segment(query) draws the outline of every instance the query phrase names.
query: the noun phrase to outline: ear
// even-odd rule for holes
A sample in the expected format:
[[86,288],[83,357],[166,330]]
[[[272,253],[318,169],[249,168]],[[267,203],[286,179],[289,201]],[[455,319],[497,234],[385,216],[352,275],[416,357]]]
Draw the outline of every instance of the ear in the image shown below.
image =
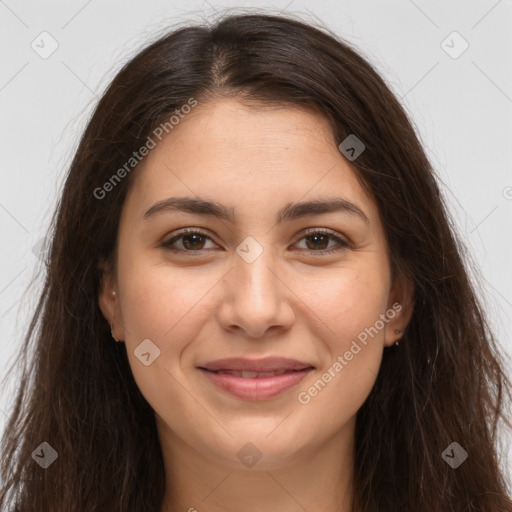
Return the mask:
[[391,347],[395,342],[401,338],[412,316],[414,308],[414,286],[411,280],[406,277],[402,274],[398,274],[394,280],[390,294],[386,315],[389,320],[386,325],[385,332],[385,339],[384,343],[386,347]]
[[99,268],[102,274],[100,281],[98,296],[98,304],[105,319],[112,328],[114,338],[119,341],[124,340],[124,330],[119,307],[119,300],[114,273],[111,267],[112,266],[102,260],[99,265]]

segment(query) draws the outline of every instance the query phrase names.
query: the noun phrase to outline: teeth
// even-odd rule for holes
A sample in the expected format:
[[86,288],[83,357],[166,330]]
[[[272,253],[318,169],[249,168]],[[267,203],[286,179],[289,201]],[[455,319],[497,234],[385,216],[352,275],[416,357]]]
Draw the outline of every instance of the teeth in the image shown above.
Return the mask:
[[258,376],[258,372],[250,371],[242,371],[241,373],[241,377],[244,378],[248,378],[252,379],[257,377]]
[[258,376],[261,377],[272,377],[280,374],[280,373],[276,371],[276,372],[271,371],[269,372],[259,372]]
[[271,371],[266,372],[246,371],[224,370],[220,370],[216,373],[222,374],[226,374],[233,375],[239,377],[248,379],[261,378],[265,378],[277,376],[281,375],[287,372],[287,370]]

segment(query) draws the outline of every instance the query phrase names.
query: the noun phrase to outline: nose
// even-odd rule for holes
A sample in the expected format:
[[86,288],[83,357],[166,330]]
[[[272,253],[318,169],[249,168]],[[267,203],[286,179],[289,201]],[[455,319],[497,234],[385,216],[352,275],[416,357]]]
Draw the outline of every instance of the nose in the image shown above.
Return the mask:
[[237,331],[247,337],[257,339],[269,336],[271,332],[285,331],[290,328],[294,321],[295,315],[291,299],[294,295],[286,281],[286,277],[276,258],[272,258],[272,251],[267,247],[255,261],[249,262],[237,254],[234,255],[233,269],[225,277],[224,289],[217,317],[219,322],[224,329],[231,331]]

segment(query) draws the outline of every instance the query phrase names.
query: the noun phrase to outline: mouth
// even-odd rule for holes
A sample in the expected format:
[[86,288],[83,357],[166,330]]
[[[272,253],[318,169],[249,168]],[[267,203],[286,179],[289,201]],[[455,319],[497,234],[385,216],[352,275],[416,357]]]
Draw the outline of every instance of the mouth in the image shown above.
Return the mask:
[[283,373],[289,371],[300,371],[314,366],[312,364],[294,359],[279,357],[267,357],[260,359],[236,358],[227,358],[214,361],[199,365],[200,368],[215,372],[253,372],[260,373],[279,372]]
[[312,365],[301,361],[281,358],[267,358],[259,360],[239,359],[226,359],[204,364],[197,367],[209,381],[214,384],[217,389],[243,400],[267,400],[279,396],[294,387],[308,374],[316,368]]
[[278,376],[287,373],[292,373],[301,370],[288,370],[268,371],[264,372],[250,371],[224,370],[220,370],[216,371],[205,369],[206,371],[210,371],[217,374],[222,375],[232,375],[246,379],[265,378]]

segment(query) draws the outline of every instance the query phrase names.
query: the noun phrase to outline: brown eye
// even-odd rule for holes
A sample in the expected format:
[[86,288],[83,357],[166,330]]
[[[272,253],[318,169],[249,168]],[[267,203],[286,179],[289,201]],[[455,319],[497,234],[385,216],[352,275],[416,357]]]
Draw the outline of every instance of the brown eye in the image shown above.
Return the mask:
[[[313,230],[304,236],[301,240],[305,240],[306,247],[300,249],[316,255],[331,254],[350,247],[348,243],[330,231],[318,230]],[[174,252],[181,253],[192,253],[210,249],[213,247],[205,247],[208,241],[213,242],[211,238],[201,231],[190,229],[186,229],[181,231],[169,240],[163,243],[162,246]]]
[[204,244],[204,238],[206,238],[199,234],[188,234],[181,237],[183,241],[183,246],[188,249],[202,249]]
[[309,249],[313,250],[316,249],[324,250],[328,247],[330,236],[323,234],[312,234],[314,235],[309,235],[305,237],[306,243]]
[[[305,240],[305,250],[316,255],[319,255],[333,253],[348,248],[349,244],[345,241],[330,231],[318,230],[310,232],[300,240]],[[330,242],[334,242],[334,245],[329,246]]]
[[205,244],[207,240],[211,240],[212,239],[205,234],[196,230],[183,230],[172,238],[162,244],[162,246],[174,252],[198,252],[206,249]]

